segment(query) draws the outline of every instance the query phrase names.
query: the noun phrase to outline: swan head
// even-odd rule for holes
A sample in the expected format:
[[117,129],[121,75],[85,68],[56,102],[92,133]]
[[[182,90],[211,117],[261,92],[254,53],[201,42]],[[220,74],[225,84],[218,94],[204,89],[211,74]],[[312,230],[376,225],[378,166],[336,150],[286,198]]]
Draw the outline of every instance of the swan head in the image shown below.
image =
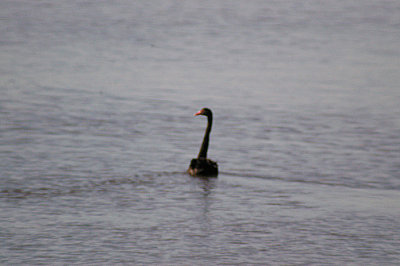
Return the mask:
[[201,110],[194,114],[194,116],[202,115],[207,116],[207,117],[212,115],[212,113],[210,109],[208,108],[202,108]]

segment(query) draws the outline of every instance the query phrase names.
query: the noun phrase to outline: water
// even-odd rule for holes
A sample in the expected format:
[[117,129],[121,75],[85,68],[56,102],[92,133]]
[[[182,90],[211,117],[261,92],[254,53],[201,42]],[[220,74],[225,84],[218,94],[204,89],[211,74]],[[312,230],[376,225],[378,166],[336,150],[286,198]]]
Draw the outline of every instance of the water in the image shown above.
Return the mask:
[[[397,265],[400,260],[400,161],[400,74],[400,5],[398,1],[251,1],[184,1],[21,1],[0,2],[0,157],[0,264],[186,264],[203,265],[226,264],[314,264]],[[206,105],[215,112],[209,157],[219,162],[220,174],[217,179],[204,180],[190,177],[184,173],[192,157],[197,155],[206,124],[205,119],[191,115]]]

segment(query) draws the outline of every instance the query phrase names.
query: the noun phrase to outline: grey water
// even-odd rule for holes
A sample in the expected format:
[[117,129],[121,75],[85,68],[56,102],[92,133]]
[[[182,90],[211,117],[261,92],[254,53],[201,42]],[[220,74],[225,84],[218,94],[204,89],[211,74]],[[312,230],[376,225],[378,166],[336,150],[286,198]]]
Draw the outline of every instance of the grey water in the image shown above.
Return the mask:
[[[400,258],[400,2],[363,0],[347,1],[174,1],[170,0],[130,1],[53,1],[1,0],[0,6],[0,264],[9,265],[71,264],[194,265],[279,265],[308,264],[327,265],[399,265]],[[185,172],[191,159],[197,155],[206,125],[205,117],[192,117],[201,107],[210,107],[215,114],[208,157],[219,163],[219,178],[201,179],[188,176]]]

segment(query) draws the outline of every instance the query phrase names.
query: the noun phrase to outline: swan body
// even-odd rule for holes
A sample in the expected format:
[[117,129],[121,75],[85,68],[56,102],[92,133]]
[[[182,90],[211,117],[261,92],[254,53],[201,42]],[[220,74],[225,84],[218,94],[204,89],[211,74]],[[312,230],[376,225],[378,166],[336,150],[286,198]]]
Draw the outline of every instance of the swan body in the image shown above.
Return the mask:
[[218,174],[218,167],[217,163],[209,159],[205,158],[193,158],[191,161],[188,171],[189,174],[193,176],[203,176],[207,177],[212,176],[217,176]]
[[193,158],[188,169],[188,173],[193,176],[201,176],[205,177],[216,176],[218,175],[218,167],[217,163],[207,158],[207,154],[210,134],[212,126],[212,122],[213,118],[211,109],[204,108],[195,114],[195,116],[202,115],[207,117],[208,121],[207,126],[201,147],[197,158]]

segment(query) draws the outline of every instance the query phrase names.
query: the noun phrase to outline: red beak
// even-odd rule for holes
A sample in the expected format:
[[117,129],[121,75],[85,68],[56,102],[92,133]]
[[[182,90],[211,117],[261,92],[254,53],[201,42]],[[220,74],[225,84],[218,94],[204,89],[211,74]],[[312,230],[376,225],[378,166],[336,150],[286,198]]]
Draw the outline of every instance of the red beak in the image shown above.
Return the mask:
[[197,116],[202,114],[202,110],[198,111],[198,112],[193,115],[196,116]]

